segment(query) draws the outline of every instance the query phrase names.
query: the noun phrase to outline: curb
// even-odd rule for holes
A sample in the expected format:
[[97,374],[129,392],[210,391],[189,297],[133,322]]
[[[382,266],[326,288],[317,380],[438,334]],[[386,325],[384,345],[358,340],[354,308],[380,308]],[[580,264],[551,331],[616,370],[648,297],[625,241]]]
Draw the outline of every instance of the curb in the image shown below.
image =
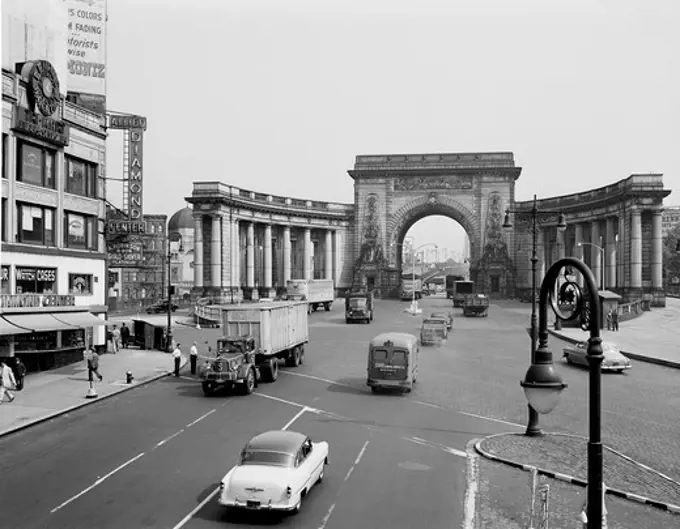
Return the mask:
[[[484,440],[505,435],[518,435],[514,433],[501,433],[488,436],[480,440],[475,443],[475,449],[479,454],[488,459],[525,471],[530,472],[535,468],[537,473],[556,480],[581,486],[582,487],[587,487],[587,481],[582,479],[532,466],[496,456],[484,450],[481,446]],[[680,506],[672,504],[657,501],[633,493],[629,493],[608,486],[604,486],[605,493],[631,501],[654,507],[661,510],[675,514],[680,514]]]
[[[676,369],[680,369],[680,362],[676,362],[652,357],[636,353],[633,353],[621,350],[621,353],[633,360],[639,361],[640,362],[653,364]],[[584,340],[573,338],[552,329],[548,329],[548,332],[552,335],[564,341],[574,344]]]
[[[169,371],[154,376],[139,383],[119,388],[108,394],[92,400],[86,400],[83,402],[51,413],[42,417],[37,418],[24,424],[19,425],[0,432],[0,438],[2,438],[29,428],[87,406],[92,405],[127,391],[138,388],[172,375],[174,371]],[[184,368],[188,362],[186,358],[179,368]]]

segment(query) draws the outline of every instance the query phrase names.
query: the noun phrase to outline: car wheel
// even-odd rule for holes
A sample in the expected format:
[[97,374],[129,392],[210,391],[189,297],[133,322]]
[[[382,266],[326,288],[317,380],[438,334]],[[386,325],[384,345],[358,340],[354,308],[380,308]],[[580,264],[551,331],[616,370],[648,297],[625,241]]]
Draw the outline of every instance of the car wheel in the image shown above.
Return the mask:
[[380,393],[379,392],[379,388],[376,386],[371,386],[371,389],[374,394]]
[[214,389],[213,384],[212,384],[208,382],[203,382],[202,386],[203,392],[205,397],[212,396],[214,393]]
[[565,356],[565,360],[567,364],[573,364],[573,363],[569,355],[567,353]]
[[302,503],[302,501],[303,497],[301,493],[300,499],[294,507],[292,511],[291,510],[292,514],[297,514],[300,512]]
[[323,481],[324,475],[324,469],[322,466],[322,469],[317,480],[317,483],[321,483]]

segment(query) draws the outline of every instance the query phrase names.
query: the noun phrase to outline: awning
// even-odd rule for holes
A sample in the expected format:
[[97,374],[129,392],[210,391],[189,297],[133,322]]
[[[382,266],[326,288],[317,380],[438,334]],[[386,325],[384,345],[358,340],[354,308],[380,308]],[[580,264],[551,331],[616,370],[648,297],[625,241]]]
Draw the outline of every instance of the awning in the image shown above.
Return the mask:
[[17,327],[6,320],[0,316],[0,336],[31,333],[33,330]]
[[79,327],[67,324],[54,318],[52,314],[16,314],[3,316],[10,324],[27,329],[33,332],[42,332],[64,330],[72,330]]
[[100,325],[106,325],[106,321],[99,318],[89,312],[65,312],[61,313],[53,313],[52,316],[58,320],[68,325],[84,328],[92,327]]

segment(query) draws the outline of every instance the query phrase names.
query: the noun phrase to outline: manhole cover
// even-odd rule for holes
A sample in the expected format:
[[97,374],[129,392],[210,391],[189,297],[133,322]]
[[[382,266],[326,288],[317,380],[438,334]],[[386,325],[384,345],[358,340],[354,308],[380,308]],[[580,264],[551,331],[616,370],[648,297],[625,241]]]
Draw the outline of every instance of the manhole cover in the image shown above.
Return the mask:
[[426,471],[431,469],[431,466],[415,462],[402,462],[404,463],[399,463],[399,467],[406,470],[421,471]]

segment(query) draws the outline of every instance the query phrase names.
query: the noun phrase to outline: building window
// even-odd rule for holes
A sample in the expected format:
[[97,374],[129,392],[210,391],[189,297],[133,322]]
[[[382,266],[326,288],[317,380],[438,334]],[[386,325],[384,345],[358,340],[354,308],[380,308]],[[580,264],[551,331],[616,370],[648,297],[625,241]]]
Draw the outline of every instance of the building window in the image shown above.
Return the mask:
[[65,156],[65,192],[87,197],[97,198],[97,177],[96,179],[97,168],[96,164]]
[[0,287],[0,294],[10,294],[10,270],[9,266],[2,266],[0,270],[0,276],[1,280]]
[[19,243],[53,246],[55,245],[54,216],[54,209],[21,203],[17,203],[17,238]]
[[38,268],[16,267],[16,288],[17,294],[28,293],[35,293],[56,294],[56,269],[50,268]]
[[0,238],[2,242],[6,242],[7,240],[8,229],[7,228],[8,217],[7,212],[7,199],[3,198],[1,202],[0,234]]
[[8,134],[3,133],[2,136],[2,178],[7,180],[8,176],[8,165],[7,154],[8,150],[9,138]]
[[18,157],[19,163],[17,164],[18,172],[17,179],[22,182],[53,189],[55,188],[55,179],[54,152],[41,147],[21,141],[18,144]]
[[76,295],[93,295],[93,276],[88,274],[75,274],[71,273],[69,276],[69,293]]
[[92,216],[87,216],[69,212],[65,212],[64,219],[64,242],[66,247],[75,249],[98,250],[97,218]]

